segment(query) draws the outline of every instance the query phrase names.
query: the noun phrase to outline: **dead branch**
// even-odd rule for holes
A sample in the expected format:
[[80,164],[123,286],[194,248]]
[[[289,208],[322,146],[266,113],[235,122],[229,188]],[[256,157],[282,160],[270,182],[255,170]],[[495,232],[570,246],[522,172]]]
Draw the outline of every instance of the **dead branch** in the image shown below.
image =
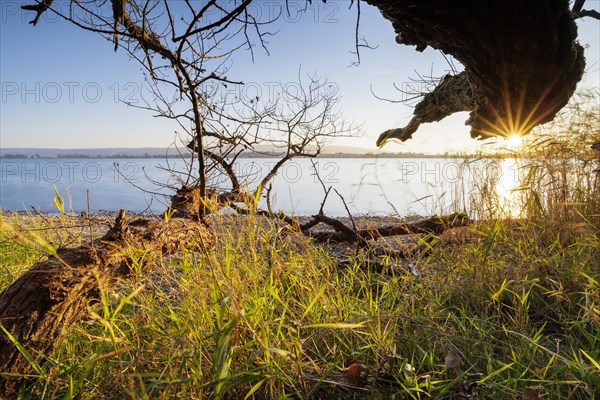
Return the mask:
[[330,226],[334,228],[335,232],[329,232],[321,234],[317,233],[313,234],[312,237],[320,241],[335,241],[331,239],[337,237],[341,239],[336,241],[343,241],[352,242],[363,239],[356,232],[346,225],[340,221],[336,219],[322,215],[317,214],[311,217],[320,222]]
[[426,234],[428,233],[439,234],[447,229],[469,225],[471,221],[466,214],[460,213],[456,213],[446,216],[436,216],[412,223],[406,223],[391,225],[379,228],[370,228],[358,230],[356,233],[350,228],[339,221],[328,217],[316,216],[312,217],[334,228],[336,232],[314,232],[310,234],[314,239],[323,242],[350,242],[370,240],[375,240],[384,237],[411,234]]

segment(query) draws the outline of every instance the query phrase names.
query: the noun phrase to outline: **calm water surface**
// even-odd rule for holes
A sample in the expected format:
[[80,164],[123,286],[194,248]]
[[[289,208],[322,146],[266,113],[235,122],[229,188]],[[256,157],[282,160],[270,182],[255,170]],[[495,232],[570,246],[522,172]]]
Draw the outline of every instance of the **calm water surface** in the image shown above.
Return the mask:
[[[333,186],[345,200],[351,212],[358,214],[412,214],[425,215],[463,210],[468,210],[470,196],[479,189],[477,182],[491,174],[499,177],[498,195],[508,201],[512,190],[518,186],[517,166],[514,160],[414,159],[318,158],[314,165],[307,159],[294,160],[285,165],[273,182],[272,197],[273,207],[297,215],[306,215],[318,212],[324,193],[323,186],[317,176],[316,171],[326,187]],[[68,209],[74,212],[87,211],[89,195],[91,211],[126,209],[132,211],[162,213],[168,201],[169,189],[160,186],[157,182],[168,183],[177,186],[177,179],[159,166],[166,167],[165,160],[149,159],[0,159],[0,207],[4,210],[24,210],[34,208],[47,212],[57,211],[53,201],[56,189],[64,199]],[[277,159],[241,159],[236,166],[238,174],[246,177],[246,182],[252,190],[268,172]],[[339,195],[332,191],[324,208],[328,215],[338,216],[347,214]],[[185,167],[183,160],[173,160],[170,164],[171,169],[183,171]]]

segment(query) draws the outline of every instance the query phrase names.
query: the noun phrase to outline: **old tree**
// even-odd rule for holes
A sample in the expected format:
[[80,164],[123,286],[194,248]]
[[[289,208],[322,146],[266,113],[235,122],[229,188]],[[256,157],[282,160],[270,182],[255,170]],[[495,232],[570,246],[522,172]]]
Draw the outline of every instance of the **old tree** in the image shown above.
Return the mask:
[[[112,228],[100,241],[75,249],[61,249],[23,275],[0,295],[0,381],[1,392],[11,395],[21,382],[55,347],[66,327],[81,319],[90,303],[98,299],[99,285],[108,285],[127,275],[130,261],[119,249],[128,246],[149,249],[149,259],[186,247],[207,248],[214,239],[201,221],[207,214],[227,205],[246,204],[242,211],[256,211],[256,201],[281,166],[295,156],[317,156],[327,137],[352,134],[356,131],[342,122],[334,108],[339,98],[325,90],[328,84],[312,76],[290,104],[218,100],[215,94],[219,85],[242,85],[229,72],[232,53],[242,48],[253,52],[266,46],[263,40],[269,23],[253,14],[253,0],[218,0],[172,2],[165,0],[58,1],[42,0],[22,7],[36,13],[31,23],[37,25],[44,13],[52,13],[82,29],[99,34],[140,62],[155,94],[155,103],[145,105],[159,116],[175,120],[188,137],[195,159],[181,179],[178,194],[173,197],[174,218],[167,225],[150,220],[128,221],[123,211]],[[455,112],[470,111],[471,136],[484,138],[495,135],[525,134],[537,125],[551,120],[573,94],[585,68],[584,49],[577,42],[577,19],[583,17],[600,18],[597,12],[583,8],[585,1],[549,0],[366,0],[394,25],[398,44],[414,46],[418,52],[429,46],[457,58],[464,66],[464,72],[447,76],[415,106],[413,118],[406,127],[388,130],[380,135],[379,146],[391,139],[408,140],[422,122],[437,121]],[[281,159],[263,181],[250,192],[233,170],[235,159],[243,151],[267,142],[280,148]],[[228,190],[216,189],[212,176],[224,176],[230,183]],[[367,237],[339,226],[337,232],[359,241]],[[270,211],[264,212],[295,224],[292,218]],[[407,229],[440,229],[441,224]],[[361,0],[352,3],[360,17]],[[329,220],[321,214],[313,223]]]

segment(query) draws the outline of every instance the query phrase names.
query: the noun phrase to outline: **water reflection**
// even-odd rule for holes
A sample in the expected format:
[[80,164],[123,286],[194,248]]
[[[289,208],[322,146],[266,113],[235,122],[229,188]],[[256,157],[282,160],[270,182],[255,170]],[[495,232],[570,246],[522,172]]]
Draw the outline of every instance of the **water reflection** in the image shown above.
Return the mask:
[[518,217],[521,213],[523,209],[521,180],[519,174],[520,170],[519,165],[517,160],[513,158],[499,160],[499,173],[496,185],[496,193],[498,204],[498,210],[499,216]]

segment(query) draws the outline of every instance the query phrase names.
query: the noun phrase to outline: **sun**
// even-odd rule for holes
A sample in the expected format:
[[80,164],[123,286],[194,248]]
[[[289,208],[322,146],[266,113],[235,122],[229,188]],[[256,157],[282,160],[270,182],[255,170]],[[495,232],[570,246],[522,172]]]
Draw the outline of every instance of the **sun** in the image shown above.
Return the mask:
[[522,136],[521,136],[517,134],[513,134],[504,139],[503,145],[510,149],[515,149],[519,147],[522,143]]

